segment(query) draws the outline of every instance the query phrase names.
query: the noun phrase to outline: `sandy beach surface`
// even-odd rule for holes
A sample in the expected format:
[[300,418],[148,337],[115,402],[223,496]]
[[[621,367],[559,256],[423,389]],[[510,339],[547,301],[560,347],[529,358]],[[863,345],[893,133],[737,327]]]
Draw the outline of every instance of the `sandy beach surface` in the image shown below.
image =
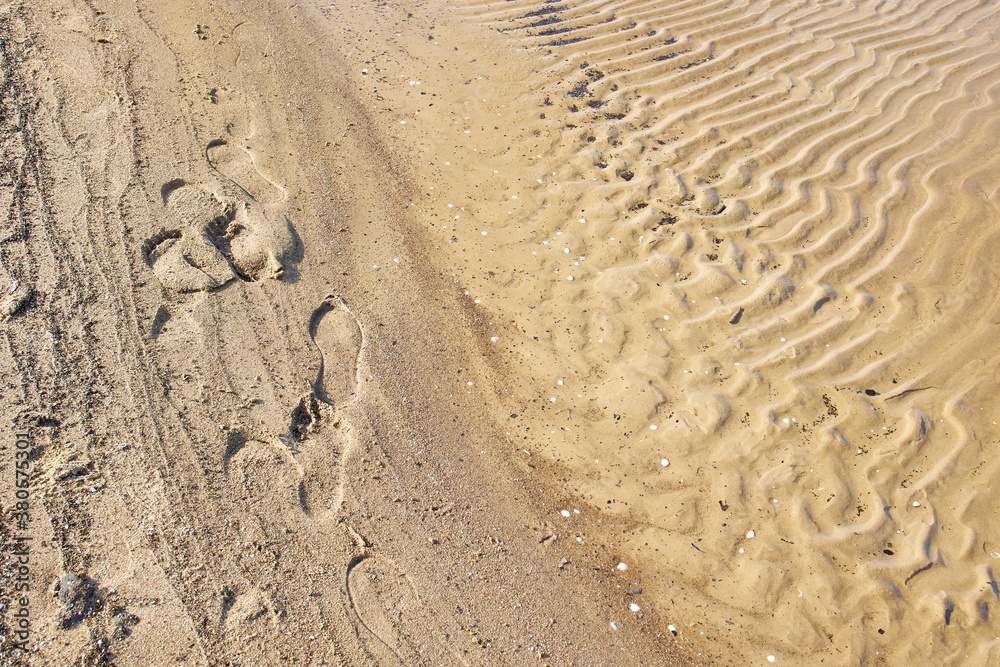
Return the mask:
[[491,1],[32,0],[0,3],[0,260],[0,554],[0,665],[1000,665],[1000,500],[991,486],[1000,473],[1000,11],[984,0]]

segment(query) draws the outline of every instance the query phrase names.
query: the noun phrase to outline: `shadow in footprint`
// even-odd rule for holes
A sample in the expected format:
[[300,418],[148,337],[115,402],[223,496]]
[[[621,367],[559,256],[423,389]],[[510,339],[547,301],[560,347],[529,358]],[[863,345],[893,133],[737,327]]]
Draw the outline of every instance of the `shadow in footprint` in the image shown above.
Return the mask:
[[314,388],[315,396],[325,403],[339,407],[349,404],[356,395],[358,380],[358,361],[364,341],[360,323],[341,299],[329,294],[323,303],[314,311],[310,323],[310,334],[321,353],[321,364]]
[[96,581],[92,579],[86,574],[79,576],[70,571],[62,577],[55,586],[54,593],[63,607],[59,612],[58,618],[60,627],[65,630],[70,630],[76,628],[87,618],[100,611],[103,606],[103,594]]
[[228,432],[226,449],[223,456],[223,472],[228,475],[229,471],[229,461],[247,444],[248,439],[245,433],[238,429],[233,429]]
[[170,312],[162,305],[159,306],[152,322],[150,334],[152,339],[156,341],[164,327],[171,320],[172,316]]
[[323,413],[316,398],[315,392],[309,392],[300,398],[299,402],[290,415],[289,431],[293,439],[301,442],[311,434],[318,432],[323,421]]

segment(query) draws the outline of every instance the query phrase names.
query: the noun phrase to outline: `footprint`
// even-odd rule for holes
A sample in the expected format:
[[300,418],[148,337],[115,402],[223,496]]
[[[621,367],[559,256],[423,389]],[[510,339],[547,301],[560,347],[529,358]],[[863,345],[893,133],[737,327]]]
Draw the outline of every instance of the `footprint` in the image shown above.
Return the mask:
[[[469,661],[450,643],[442,640],[440,628],[435,628],[420,597],[409,576],[390,559],[372,549],[370,545],[358,543],[363,552],[351,559],[347,569],[346,586],[350,606],[363,641],[379,665],[439,664],[462,665],[468,667]],[[360,536],[348,528],[357,543]]]
[[314,311],[310,323],[310,334],[321,353],[321,365],[315,385],[315,396],[326,403],[339,407],[349,404],[356,395],[358,380],[358,362],[364,339],[358,320],[340,299],[329,294],[322,304]]
[[286,219],[276,225],[266,222],[262,214],[245,201],[239,202],[178,178],[162,186],[161,192],[164,204],[177,224],[162,229],[147,240],[143,247],[143,256],[165,288],[179,293],[215,290],[238,277],[244,280],[253,281],[266,277],[281,279],[285,269],[284,258],[293,245],[292,233]]
[[281,606],[272,596],[255,587],[242,594],[227,586],[220,591],[220,624],[228,634],[235,635],[236,644],[251,628],[261,632],[266,632],[276,625],[280,612]]
[[229,258],[235,269],[245,280],[254,281],[266,278],[280,280],[284,277],[287,260],[294,246],[293,234],[287,219],[282,216],[278,219],[270,218],[258,207],[244,201],[236,209],[234,224],[231,234]]
[[367,552],[353,558],[348,566],[346,584],[350,605],[362,635],[366,637],[369,650],[381,665],[402,665],[411,663],[405,657],[415,655],[404,634],[404,619],[417,617],[420,606],[419,598],[406,577],[389,561]]
[[178,178],[160,188],[164,203],[177,224],[162,229],[145,241],[142,254],[163,286],[174,292],[207,291],[221,287],[236,277],[229,263],[214,241],[214,230],[223,225],[231,213],[219,198]]
[[222,458],[223,470],[232,487],[239,490],[244,499],[255,506],[268,506],[268,511],[280,513],[284,511],[300,512],[306,515],[310,513],[303,486],[305,472],[290,449],[278,437],[271,437],[264,441],[264,435],[235,430],[230,432]]
[[268,207],[286,200],[288,195],[285,189],[266,176],[257,168],[252,154],[249,150],[235,146],[222,139],[217,139],[209,143],[206,149],[206,154],[209,164],[228,179],[248,197],[262,206]]
[[143,255],[162,285],[169,290],[180,293],[212,290],[219,288],[235,278],[232,268],[218,249],[203,232],[192,228],[179,229],[162,229],[144,243]]
[[203,230],[213,227],[224,226],[224,220],[232,220],[232,207],[227,205],[218,192],[212,192],[182,179],[178,178],[164,184],[161,188],[161,199],[169,211],[179,219],[183,226]]
[[219,138],[211,142],[206,149],[206,157],[210,165],[229,183],[239,204],[235,206],[232,223],[233,229],[227,235],[229,239],[228,258],[237,272],[247,280],[258,280],[264,277],[279,279],[283,277],[286,264],[296,245],[294,234],[286,217],[277,209],[287,198],[287,191],[259,171],[250,152],[234,146]]

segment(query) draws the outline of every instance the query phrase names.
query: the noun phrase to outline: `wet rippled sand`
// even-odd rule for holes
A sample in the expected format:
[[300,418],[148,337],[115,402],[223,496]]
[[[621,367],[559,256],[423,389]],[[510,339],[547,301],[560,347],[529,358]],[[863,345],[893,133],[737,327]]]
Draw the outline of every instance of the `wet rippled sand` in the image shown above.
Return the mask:
[[[526,455],[556,459],[564,471],[558,483],[586,503],[630,521],[620,552],[645,568],[644,588],[666,619],[687,608],[691,632],[730,643],[755,665],[771,655],[784,664],[873,664],[883,655],[895,663],[982,665],[998,659],[999,503],[989,487],[997,465],[998,231],[1000,192],[1000,58],[995,7],[978,2],[639,2],[513,2],[465,3],[438,30],[463,44],[430,35],[452,72],[415,58],[387,65],[379,91],[402,121],[420,180],[412,209],[422,219],[460,289],[491,323],[482,345],[509,374],[496,384],[511,439]],[[467,81],[443,93],[455,70]]]

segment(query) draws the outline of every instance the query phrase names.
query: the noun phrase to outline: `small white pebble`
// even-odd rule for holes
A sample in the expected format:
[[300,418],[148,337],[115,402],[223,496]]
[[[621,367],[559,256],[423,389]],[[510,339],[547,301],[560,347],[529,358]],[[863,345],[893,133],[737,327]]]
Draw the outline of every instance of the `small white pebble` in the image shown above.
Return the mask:
[[636,612],[640,611],[640,608],[638,604],[632,603],[628,606],[632,612]]
[[613,630],[617,630],[617,626],[615,622],[612,621],[610,624],[611,629]]
[[655,425],[650,425],[650,430],[657,430],[657,426]]
[[747,540],[748,539],[751,539],[755,537],[755,532],[754,530],[750,530],[746,535]]
[[564,381],[562,380],[558,380],[557,383],[559,385],[564,385]]
[[672,633],[676,633],[677,631],[676,627],[675,626],[671,624],[672,625],[668,625],[668,631]]
[[767,656],[767,660],[772,663],[775,662],[776,657],[772,655],[768,655],[770,656]]
[[561,513],[562,516],[567,517],[571,516],[571,513],[567,510],[562,510]]
[[667,467],[669,466],[669,462],[668,459],[664,458],[662,459],[661,460],[661,466],[663,467]]
[[569,281],[573,281],[576,279],[572,276],[568,276],[567,280],[568,279]]
[[919,507],[921,506],[919,502],[915,501],[913,503],[914,508],[915,507]]
[[628,569],[628,567],[625,563],[621,562],[617,565],[617,569],[621,571],[624,571]]

